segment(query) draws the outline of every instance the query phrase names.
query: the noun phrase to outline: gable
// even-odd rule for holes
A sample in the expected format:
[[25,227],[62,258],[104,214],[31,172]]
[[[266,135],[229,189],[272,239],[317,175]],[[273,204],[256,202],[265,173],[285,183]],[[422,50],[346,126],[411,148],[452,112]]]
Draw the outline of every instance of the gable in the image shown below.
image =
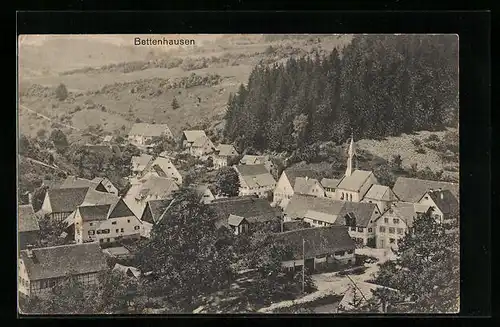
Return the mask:
[[134,214],[121,198],[112,210],[109,216],[109,218],[113,218],[126,217],[135,216]]

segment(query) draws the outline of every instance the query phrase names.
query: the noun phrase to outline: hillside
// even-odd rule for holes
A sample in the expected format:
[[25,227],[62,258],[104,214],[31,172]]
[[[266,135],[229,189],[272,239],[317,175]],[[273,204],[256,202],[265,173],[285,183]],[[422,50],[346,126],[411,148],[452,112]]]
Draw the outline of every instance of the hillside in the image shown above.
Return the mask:
[[[202,45],[189,49],[175,49],[163,52],[146,47],[128,47],[118,42],[106,42],[80,38],[76,41],[66,38],[49,39],[39,44],[28,43],[20,48],[20,104],[49,117],[54,121],[49,122],[21,108],[19,112],[20,132],[33,136],[42,128],[50,132],[56,122],[72,125],[79,129],[85,129],[90,124],[99,124],[105,133],[123,133],[137,120],[169,124],[175,134],[186,128],[216,124],[222,121],[230,93],[235,93],[241,83],[246,83],[254,66],[259,63],[272,64],[294,56],[301,56],[316,53],[327,53],[334,48],[340,49],[350,42],[350,36],[331,36],[320,39],[308,38],[267,40],[261,35],[225,35],[204,39]],[[65,84],[71,95],[64,101],[57,101],[53,95],[53,89],[61,83]],[[174,96],[181,106],[176,111],[170,107]],[[68,129],[71,138],[81,138],[77,131]]]

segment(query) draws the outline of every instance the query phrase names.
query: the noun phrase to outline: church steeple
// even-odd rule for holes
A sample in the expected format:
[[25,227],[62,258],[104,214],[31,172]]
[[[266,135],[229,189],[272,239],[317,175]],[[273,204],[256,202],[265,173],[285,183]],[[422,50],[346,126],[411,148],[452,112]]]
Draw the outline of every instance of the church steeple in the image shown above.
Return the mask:
[[353,135],[352,133],[351,136],[349,147],[348,150],[348,155],[347,166],[345,174],[346,177],[351,176],[353,167],[354,148]]

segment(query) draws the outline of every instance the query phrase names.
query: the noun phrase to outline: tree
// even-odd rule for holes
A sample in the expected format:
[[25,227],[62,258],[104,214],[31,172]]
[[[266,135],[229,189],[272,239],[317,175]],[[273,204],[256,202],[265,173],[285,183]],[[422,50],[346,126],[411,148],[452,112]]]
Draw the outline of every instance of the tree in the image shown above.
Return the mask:
[[[398,299],[390,298],[384,299],[387,303],[388,309],[394,312],[419,313],[445,313],[458,312],[459,308],[460,283],[459,270],[459,259],[460,253],[458,229],[438,223],[431,215],[425,214],[414,220],[412,229],[398,242],[397,259],[383,263],[376,278],[375,283],[396,289],[400,295]],[[403,299],[405,303],[401,303]]]
[[56,149],[61,152],[62,151],[67,148],[69,144],[67,140],[66,136],[61,130],[57,129],[53,130],[50,136],[50,141],[52,141]]
[[192,309],[192,303],[200,296],[210,293],[227,285],[231,277],[230,258],[231,254],[225,242],[219,242],[217,230],[214,223],[216,219],[215,213],[207,206],[200,202],[200,196],[192,189],[181,189],[175,196],[173,201],[161,220],[152,227],[151,238],[138,250],[137,261],[142,272],[151,272],[153,277],[146,284],[149,294],[153,296],[165,296],[168,302],[180,307],[184,312]]
[[392,163],[395,169],[400,170],[402,169],[402,160],[401,155],[397,154],[398,155],[394,155],[393,158]]
[[39,219],[40,233],[39,232],[40,238],[40,247],[56,246],[65,244],[65,239],[61,236],[66,229],[66,226],[64,222],[60,222],[50,218],[51,217],[47,215],[45,215]]
[[215,180],[215,185],[216,191],[218,195],[226,196],[230,197],[238,195],[240,186],[239,178],[237,172],[233,168],[229,167],[223,167],[217,172]]
[[66,87],[65,85],[61,83],[55,90],[55,94],[56,98],[60,101],[64,101],[68,96],[68,92]]
[[172,109],[175,110],[179,108],[180,106],[176,98],[174,97],[171,104]]
[[36,188],[32,194],[32,204],[34,212],[36,212],[40,210],[42,206],[45,197],[46,191],[47,193],[48,187],[46,186],[41,186],[37,188]]

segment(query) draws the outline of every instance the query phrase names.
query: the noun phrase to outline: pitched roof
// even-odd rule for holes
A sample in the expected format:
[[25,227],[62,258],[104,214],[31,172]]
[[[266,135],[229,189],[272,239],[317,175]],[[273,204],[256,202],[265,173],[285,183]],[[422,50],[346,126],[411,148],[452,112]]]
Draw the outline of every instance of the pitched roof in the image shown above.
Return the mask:
[[99,182],[77,177],[75,176],[68,176],[60,186],[60,188],[75,188],[88,187],[94,189],[99,185],[100,181]]
[[[163,173],[166,177],[166,174],[169,170],[169,166],[171,171],[173,169],[177,170],[177,169],[171,160],[167,158],[162,157],[158,157],[153,161],[152,166],[156,171],[157,173]],[[156,169],[157,166],[161,171],[159,172]]]
[[84,200],[87,193],[89,189],[87,186],[83,188],[69,188],[49,189],[47,192],[50,201],[52,212],[71,212],[75,210]]
[[367,198],[382,201],[390,201],[394,200],[393,192],[392,191],[389,187],[381,185],[373,184],[369,189],[363,198]]
[[120,198],[120,197],[111,193],[97,191],[93,189],[88,189],[88,191],[85,196],[81,204],[82,205],[93,205],[116,204]]
[[320,185],[317,179],[316,179],[304,177],[298,177],[295,179],[294,192],[294,193],[301,194],[309,194],[312,188],[313,188],[317,183],[321,189],[322,188],[321,183]]
[[183,134],[187,142],[192,143],[193,148],[194,147],[201,147],[207,142],[211,142],[204,130],[188,130],[183,132]]
[[417,179],[413,178],[399,177],[396,181],[393,190],[398,197],[401,201],[410,202],[418,202],[423,195],[423,194],[432,189],[446,189],[452,192],[458,201],[459,199],[459,184],[455,183],[452,183],[436,181]]
[[379,211],[377,205],[373,203],[355,202],[344,202],[342,210],[339,214],[336,224],[345,225],[346,221],[345,220],[345,215],[349,214],[353,214],[356,219],[356,226],[362,227],[366,227],[370,221],[371,217],[375,210]]
[[359,191],[361,188],[365,183],[369,177],[369,176],[373,174],[371,171],[357,170],[355,170],[350,176],[346,176],[343,178],[341,180],[337,187],[341,189],[343,189],[351,191]]
[[113,247],[107,248],[104,250],[102,251],[112,256],[129,255],[130,253],[130,251],[126,248],[122,246],[117,246],[119,247]]
[[132,127],[128,135],[133,136],[138,135],[148,137],[158,137],[165,134],[171,134],[171,132],[167,124],[159,124],[139,123],[135,123]]
[[152,159],[153,158],[151,155],[145,154],[141,154],[141,156],[133,156],[132,159],[132,165],[134,168],[132,169],[142,170],[140,171],[144,170],[149,163]]
[[303,178],[306,177],[309,179],[314,179],[318,180],[321,178],[320,174],[315,171],[309,169],[297,168],[288,168],[284,170],[284,171],[293,189],[295,187],[296,179],[299,177]]
[[126,276],[131,277],[139,278],[141,274],[140,270],[134,267],[130,266],[126,266],[116,263],[112,270],[114,271],[118,271],[126,275]]
[[264,222],[273,220],[280,216],[279,211],[271,206],[267,200],[261,198],[257,198],[249,196],[245,196],[241,197],[218,199],[213,200],[209,205],[216,213],[220,219],[227,219],[232,214],[246,218],[249,223]]
[[217,147],[219,157],[220,156],[237,156],[238,154],[238,153],[232,144],[219,144]]
[[99,221],[106,220],[110,209],[110,204],[105,204],[107,205],[103,205],[83,206],[79,207],[78,210],[83,221]]
[[408,202],[396,202],[391,205],[391,207],[381,216],[385,218],[391,217],[389,218],[398,218],[404,221],[408,227],[411,227],[415,218],[416,218],[419,213],[425,213],[429,210],[430,206],[426,205],[416,204]]
[[109,218],[129,217],[134,216],[135,218],[135,215],[124,201],[124,200],[120,198],[116,203],[111,205],[108,217]]
[[273,186],[276,182],[273,177],[262,163],[257,165],[241,165],[233,166],[236,170],[241,176],[247,185],[251,188],[266,186]]
[[33,208],[31,204],[25,205],[18,205],[18,232],[25,232],[36,231],[40,230],[40,229],[37,217],[35,215]]
[[321,180],[321,184],[323,187],[330,188],[336,188],[338,184],[340,181],[340,179],[336,179],[324,178]]
[[243,217],[231,214],[230,214],[228,218],[228,224],[231,226],[238,226],[243,222],[245,221],[245,218]]
[[175,182],[171,179],[152,175],[148,179],[144,181],[138,195],[139,198],[142,198],[150,196],[160,198],[166,198],[170,196],[172,192],[179,189]]
[[442,213],[446,216],[459,214],[459,203],[457,199],[450,190],[443,190],[439,191],[437,190],[427,192],[433,201]]
[[330,223],[331,224],[335,223],[336,219],[337,219],[338,215],[331,214],[315,211],[313,210],[309,210],[305,213],[304,218],[308,218],[314,220],[318,220],[324,222]]
[[240,161],[240,162],[242,165],[246,165],[265,164],[263,163],[269,160],[269,158],[265,156],[249,155],[244,155]]
[[343,226],[332,226],[328,227],[323,227],[300,229],[281,233],[273,234],[270,236],[278,240],[282,240],[289,244],[292,248],[294,259],[302,258],[303,254],[303,240],[305,241],[304,246],[305,257],[308,258],[314,257],[319,255],[330,254],[336,251],[355,250],[355,244],[353,240],[349,235],[347,227]]
[[306,195],[294,194],[290,200],[284,211],[285,214],[292,219],[299,218],[303,218],[307,211],[310,210],[335,215],[339,214],[343,206],[344,201],[339,201],[328,198],[317,197],[311,196]]
[[24,263],[30,280],[35,280],[62,277],[71,272],[77,274],[86,274],[99,272],[107,269],[106,257],[102,252],[98,243],[84,243],[41,248],[31,250],[34,257],[29,257],[27,249],[20,252],[20,257]]

